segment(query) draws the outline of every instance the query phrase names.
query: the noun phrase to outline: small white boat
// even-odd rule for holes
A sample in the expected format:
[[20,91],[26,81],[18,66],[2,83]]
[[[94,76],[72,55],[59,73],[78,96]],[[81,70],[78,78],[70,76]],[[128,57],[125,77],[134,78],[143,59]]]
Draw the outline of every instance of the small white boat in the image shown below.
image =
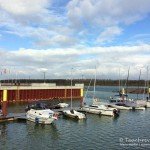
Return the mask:
[[112,108],[102,104],[98,105],[92,104],[94,105],[88,105],[90,106],[86,105],[84,106],[80,109],[86,112],[96,114],[108,116],[118,116],[119,114],[119,110],[115,108]]
[[39,110],[33,109],[29,109],[31,110],[28,110],[26,114],[27,120],[37,123],[44,124],[50,124],[55,120],[57,120],[57,114],[55,114],[52,110],[48,109]]
[[62,108],[68,107],[70,105],[66,103],[60,103],[56,105],[59,107]]
[[72,110],[64,110],[63,112],[64,116],[71,118],[78,119],[78,120],[83,119],[87,118],[86,117],[86,115],[75,110],[71,109]]

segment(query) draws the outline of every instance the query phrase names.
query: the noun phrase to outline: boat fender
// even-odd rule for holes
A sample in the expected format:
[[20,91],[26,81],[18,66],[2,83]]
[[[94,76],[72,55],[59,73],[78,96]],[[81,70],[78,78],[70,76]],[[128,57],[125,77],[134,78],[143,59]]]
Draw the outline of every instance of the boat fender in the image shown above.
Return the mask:
[[114,108],[113,113],[116,114],[117,112],[116,108],[115,110]]
[[74,110],[72,109],[69,111],[73,114],[74,114]]
[[37,116],[35,119],[35,123],[38,124],[39,122],[39,118]]
[[79,117],[77,116],[74,117],[77,119],[79,119]]
[[120,111],[116,109],[114,109],[113,112],[115,116],[119,116],[119,113]]

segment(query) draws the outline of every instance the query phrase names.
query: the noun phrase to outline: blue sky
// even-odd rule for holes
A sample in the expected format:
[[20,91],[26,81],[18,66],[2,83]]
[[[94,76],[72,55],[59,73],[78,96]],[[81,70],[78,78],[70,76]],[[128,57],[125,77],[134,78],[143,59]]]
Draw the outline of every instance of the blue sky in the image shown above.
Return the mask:
[[3,76],[2,78],[7,78],[19,76],[21,78],[27,78],[30,73],[33,78],[40,78],[43,71],[47,73],[47,78],[69,78],[70,74],[70,68],[74,67],[74,77],[79,78],[84,74],[85,78],[91,78],[94,74],[95,64],[97,67],[99,78],[110,78],[114,79],[118,78],[118,70],[121,68],[122,79],[126,77],[128,68],[131,67],[131,73],[130,77],[136,79],[137,74],[141,68],[143,78],[146,78],[146,68],[150,63],[150,0],[100,0],[4,0],[0,0],[0,42],[1,66],[0,70],[2,71],[6,68],[11,71],[11,74]]

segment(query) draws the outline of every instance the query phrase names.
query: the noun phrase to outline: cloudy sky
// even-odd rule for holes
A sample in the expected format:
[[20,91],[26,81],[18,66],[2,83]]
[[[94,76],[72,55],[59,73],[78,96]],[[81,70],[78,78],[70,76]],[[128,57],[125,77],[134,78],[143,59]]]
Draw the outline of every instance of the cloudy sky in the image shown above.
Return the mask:
[[146,78],[146,67],[150,65],[150,0],[70,0],[0,0],[0,69],[2,73],[1,78],[8,78],[12,77],[21,78],[43,78],[44,71],[46,74],[46,78],[69,78],[71,70],[72,70],[74,78],[90,78],[94,77],[96,65],[98,78],[113,79],[118,79],[120,69],[120,78],[127,78],[128,69],[130,66],[130,79],[138,79],[140,68],[142,71],[142,78]]

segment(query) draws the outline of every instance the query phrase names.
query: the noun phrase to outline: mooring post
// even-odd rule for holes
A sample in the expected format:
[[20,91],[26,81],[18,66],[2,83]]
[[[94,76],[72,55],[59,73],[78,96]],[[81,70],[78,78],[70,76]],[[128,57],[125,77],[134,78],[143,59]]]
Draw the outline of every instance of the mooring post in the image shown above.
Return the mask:
[[7,115],[7,90],[3,90],[3,95],[2,108],[2,113],[5,118]]

